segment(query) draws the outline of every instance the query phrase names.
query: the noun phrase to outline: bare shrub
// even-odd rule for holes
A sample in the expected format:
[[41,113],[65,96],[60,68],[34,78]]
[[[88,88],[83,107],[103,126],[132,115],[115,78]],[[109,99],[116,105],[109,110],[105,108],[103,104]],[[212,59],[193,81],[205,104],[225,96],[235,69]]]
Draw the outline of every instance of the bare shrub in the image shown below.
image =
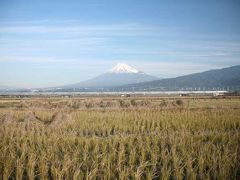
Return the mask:
[[132,106],[137,106],[137,103],[135,99],[131,99],[130,102]]
[[130,106],[130,104],[128,100],[126,100],[120,99],[119,102],[120,107],[122,108],[126,108]]
[[176,105],[181,106],[185,105],[183,104],[185,103],[181,100],[180,99],[176,100]]
[[91,101],[85,101],[84,103],[86,108],[93,108],[94,107],[94,103]]
[[159,105],[159,106],[163,108],[163,107],[167,107],[168,105],[167,101],[166,100],[162,100]]
[[146,106],[144,107],[149,106],[151,105],[151,102],[148,100],[142,100],[138,103],[140,107],[141,106]]

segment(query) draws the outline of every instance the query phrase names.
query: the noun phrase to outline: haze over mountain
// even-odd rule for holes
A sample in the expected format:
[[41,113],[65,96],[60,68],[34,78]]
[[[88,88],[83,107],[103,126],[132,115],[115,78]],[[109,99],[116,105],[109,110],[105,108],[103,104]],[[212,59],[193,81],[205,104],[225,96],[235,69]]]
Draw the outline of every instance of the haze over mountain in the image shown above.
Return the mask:
[[1,85],[0,86],[0,90],[5,90],[12,89],[12,87]]
[[240,88],[240,65],[236,65],[238,66],[227,67],[227,68],[211,70],[200,73],[198,73],[172,78],[157,80],[149,82],[144,82],[115,88],[114,90],[120,90],[129,91],[133,90],[137,91],[152,90],[166,90],[164,91],[171,90],[169,91],[176,90],[218,90],[222,89],[229,90],[239,90]]
[[22,90],[23,88],[16,87],[10,86],[0,85],[0,91],[9,91],[18,90]]
[[153,76],[149,75],[130,66],[125,64],[118,64],[107,72],[92,79],[82,82],[74,84],[59,87],[39,89],[28,89],[12,88],[4,86],[0,86],[0,91],[27,91],[25,92],[33,91],[58,92],[58,91],[62,92],[69,91],[67,92],[76,91],[168,91],[191,90],[240,90],[240,65],[225,68],[206,71],[201,73],[196,73],[179,77],[173,78],[159,79]]
[[63,86],[59,88],[63,88],[65,89],[84,88],[103,88],[112,87],[130,84],[143,82],[155,80],[159,79],[159,78],[149,75],[130,66],[126,64],[120,63],[119,63],[106,73],[100,75],[92,79],[82,82],[74,84]]

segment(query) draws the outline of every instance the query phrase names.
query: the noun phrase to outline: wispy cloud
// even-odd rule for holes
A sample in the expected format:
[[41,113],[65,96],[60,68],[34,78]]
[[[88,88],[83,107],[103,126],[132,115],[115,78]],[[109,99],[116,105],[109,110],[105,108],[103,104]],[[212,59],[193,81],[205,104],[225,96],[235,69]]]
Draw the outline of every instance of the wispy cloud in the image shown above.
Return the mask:
[[8,53],[11,49],[15,50],[19,47],[23,48],[24,47],[32,49],[37,48],[42,48],[55,45],[59,46],[64,45],[72,46],[76,47],[76,45],[83,50],[102,50],[102,48],[108,49],[111,53],[140,54],[149,54],[158,55],[196,57],[218,57],[236,55],[240,50],[240,43],[237,42],[211,41],[205,39],[185,40],[179,39],[179,37],[172,40],[173,37],[180,35],[178,31],[179,29],[183,29],[183,27],[164,27],[144,25],[139,23],[100,24],[91,25],[87,24],[82,24],[77,20],[64,20],[60,21],[40,20],[37,23],[33,21],[25,22],[18,22],[7,24],[0,24],[0,46],[2,51],[6,50]]
[[189,74],[194,73],[201,72],[213,69],[217,69],[227,67],[227,65],[215,64],[210,64],[205,62],[199,63],[200,62],[196,63],[187,61],[171,62],[162,61],[154,62],[156,61],[141,62],[141,63],[134,61],[131,62],[131,63],[140,69],[141,69],[150,74],[163,78],[167,78],[180,76]]
[[[62,84],[72,82],[72,83],[88,79],[105,72],[117,63],[122,62],[132,65],[147,73],[160,77],[173,77],[212,69],[225,67],[231,65],[236,65],[240,63],[240,43],[237,41],[225,41],[221,39],[215,40],[204,38],[187,39],[182,39],[178,27],[173,30],[169,27],[149,26],[137,23],[101,24],[90,25],[88,24],[81,24],[78,20],[53,22],[48,20],[44,20],[37,22],[23,22],[7,24],[0,24],[0,64],[1,76],[13,79],[22,75],[22,79],[27,79],[30,74],[38,73],[32,77],[32,82],[35,82],[35,76],[39,77],[39,83],[42,77],[52,79],[50,84]],[[19,71],[15,78],[12,74],[17,73],[15,67],[25,68],[26,72]],[[61,76],[61,81],[53,82]],[[6,83],[6,80],[2,79],[2,83]]]
[[68,24],[62,23],[64,24],[45,24],[39,25],[35,24],[13,25],[1,25],[0,32],[0,33],[9,34],[47,34],[45,33],[54,34],[59,34],[64,33],[65,35],[69,33],[73,35],[78,35],[76,34],[85,35],[94,35],[92,34],[101,35],[107,35],[105,36],[117,35],[121,36],[122,35],[127,36],[127,35],[131,36],[142,35],[150,34],[148,32],[156,30],[156,28],[154,27],[150,27],[141,25],[137,23],[116,24],[112,24],[90,25],[80,25],[72,23],[73,24]]
[[[41,57],[27,56],[23,57],[17,56],[0,57],[0,62],[15,63],[27,63],[36,64],[38,68],[44,67],[45,68],[55,68],[59,67],[70,68],[76,67],[89,69],[99,67],[98,72],[103,72],[108,69],[109,69],[117,63],[122,62],[135,66],[141,70],[158,76],[165,77],[171,77],[207,70],[216,68],[220,68],[228,66],[224,61],[217,63],[205,62],[207,61],[201,62],[197,62],[185,60],[177,61],[168,61],[159,59],[158,61],[151,60],[147,60],[141,61],[134,59],[114,59],[106,61],[105,59],[95,58],[73,58],[71,59],[67,58],[45,57]],[[236,59],[232,65],[237,65],[238,61]]]

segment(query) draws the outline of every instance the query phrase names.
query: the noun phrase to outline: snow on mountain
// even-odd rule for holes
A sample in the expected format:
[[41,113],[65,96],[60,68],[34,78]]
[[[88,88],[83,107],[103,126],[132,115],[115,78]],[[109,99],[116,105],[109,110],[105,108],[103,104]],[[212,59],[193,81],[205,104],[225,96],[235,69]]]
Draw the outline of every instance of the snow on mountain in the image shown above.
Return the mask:
[[126,64],[120,63],[117,64],[117,65],[113,67],[110,71],[110,73],[139,73],[141,72],[136,69]]
[[98,88],[115,87],[130,84],[143,82],[155,80],[159,79],[159,78],[149,75],[132,67],[128,65],[127,64],[119,63],[106,73],[100,75],[96,77],[86,81],[61,87],[62,88]]

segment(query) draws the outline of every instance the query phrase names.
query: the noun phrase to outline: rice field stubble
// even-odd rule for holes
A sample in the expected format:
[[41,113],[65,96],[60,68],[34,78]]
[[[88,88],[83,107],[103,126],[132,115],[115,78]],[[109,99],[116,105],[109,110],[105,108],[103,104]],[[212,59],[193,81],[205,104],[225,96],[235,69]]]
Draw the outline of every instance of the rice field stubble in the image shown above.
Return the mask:
[[215,98],[181,98],[137,97],[125,98],[113,97],[75,98],[46,97],[38,98],[31,97],[27,98],[0,98],[0,179],[105,179],[240,179],[240,98]]

